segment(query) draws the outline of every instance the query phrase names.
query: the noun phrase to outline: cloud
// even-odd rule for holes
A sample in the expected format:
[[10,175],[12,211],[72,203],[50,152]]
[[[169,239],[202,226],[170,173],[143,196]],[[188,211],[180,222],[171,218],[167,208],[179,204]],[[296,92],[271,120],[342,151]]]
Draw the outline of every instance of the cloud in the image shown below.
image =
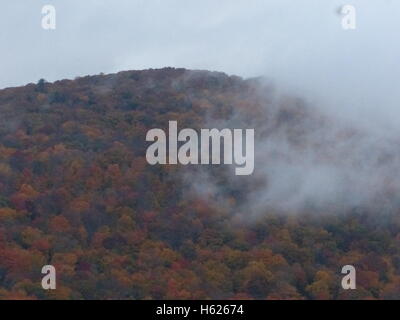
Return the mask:
[[[393,183],[396,191],[398,185],[393,181],[393,173],[398,171],[398,154],[394,150],[400,122],[399,102],[400,98],[399,65],[400,47],[398,40],[400,2],[396,1],[352,0],[357,12],[357,30],[346,31],[342,29],[338,8],[346,3],[336,0],[268,0],[238,1],[190,0],[71,0],[67,1],[55,0],[38,1],[2,0],[0,6],[0,34],[2,41],[0,45],[0,87],[17,86],[43,78],[51,81],[89,74],[106,73],[129,69],[155,68],[168,66],[201,69],[217,70],[246,77],[263,76],[272,80],[280,91],[304,98],[322,114],[332,121],[333,125],[310,132],[304,137],[311,145],[304,150],[296,148],[288,141],[287,128],[279,127],[268,139],[260,140],[260,159],[269,165],[259,164],[256,168],[269,186],[262,195],[254,194],[261,200],[254,203],[293,206],[298,206],[308,199],[325,204],[329,201],[357,204],[372,200],[382,189]],[[41,30],[41,7],[46,4],[53,4],[57,10],[57,29],[53,31]],[[348,128],[356,128],[357,134],[339,142],[334,138]],[[341,159],[321,159],[323,152],[341,155]],[[316,147],[322,137],[327,138],[325,148]],[[280,153],[284,158],[273,158]]]

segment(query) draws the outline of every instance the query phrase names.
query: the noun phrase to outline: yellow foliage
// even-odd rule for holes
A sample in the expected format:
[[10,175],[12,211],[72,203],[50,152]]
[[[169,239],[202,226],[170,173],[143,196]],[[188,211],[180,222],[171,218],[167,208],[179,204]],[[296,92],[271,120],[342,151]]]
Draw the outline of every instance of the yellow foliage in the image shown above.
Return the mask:
[[0,219],[5,220],[9,219],[13,219],[17,217],[17,211],[13,209],[9,208],[0,208]]

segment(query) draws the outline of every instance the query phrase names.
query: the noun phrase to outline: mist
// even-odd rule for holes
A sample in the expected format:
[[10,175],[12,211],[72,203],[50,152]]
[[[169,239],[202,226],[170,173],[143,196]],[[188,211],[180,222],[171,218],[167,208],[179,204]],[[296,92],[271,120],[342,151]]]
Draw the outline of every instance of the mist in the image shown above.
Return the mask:
[[210,116],[204,127],[211,128],[255,128],[255,166],[254,173],[247,177],[236,177],[233,168],[218,167],[213,169],[200,167],[190,171],[183,170],[183,176],[190,190],[187,195],[202,198],[228,210],[233,215],[252,220],[271,212],[289,214],[310,212],[322,214],[341,214],[358,210],[380,214],[389,214],[397,212],[400,204],[400,183],[396,174],[400,169],[400,137],[397,130],[379,125],[368,126],[354,118],[337,115],[323,109],[320,105],[269,87],[272,82],[259,79],[252,83],[261,95],[261,109],[258,117],[250,118],[245,110],[235,112],[230,119],[218,120]]
[[[399,45],[398,39],[400,2],[393,0],[378,1],[368,0],[353,0],[349,3],[335,0],[278,0],[230,1],[135,0],[95,1],[41,1],[4,0],[1,4],[0,32],[3,40],[0,46],[0,87],[23,85],[44,78],[49,81],[86,75],[136,69],[157,68],[168,66],[221,71],[246,78],[263,77],[267,83],[273,83],[274,92],[265,103],[266,122],[242,123],[257,130],[255,180],[262,181],[263,188],[251,191],[242,207],[250,206],[254,212],[261,212],[267,207],[293,211],[302,210],[310,205],[325,208],[335,205],[347,210],[354,207],[374,205],[380,208],[395,208],[394,196],[400,189],[400,183],[394,178],[399,169],[400,82]],[[52,3],[57,11],[57,30],[47,31],[40,28],[41,6]],[[343,16],[339,10],[345,4],[352,4],[356,10],[356,30],[343,30],[341,23]],[[304,116],[284,122],[280,121],[282,104],[294,112],[298,111],[297,98],[305,102]],[[221,194],[212,179],[203,173],[196,191],[216,190],[215,194]],[[240,123],[242,115],[238,114],[222,126]],[[291,102],[284,102],[286,96],[296,98]]]
[[[319,1],[315,0],[292,1],[288,0],[221,1],[143,0],[115,0],[111,6],[108,0],[84,1],[35,0],[28,3],[21,0],[3,0],[0,5],[0,33],[3,40],[0,46],[0,88],[23,85],[29,82],[36,82],[41,78],[51,81],[93,74],[171,66],[192,69],[216,70],[248,78],[262,76],[273,79],[281,88],[312,100],[325,109],[368,125],[372,123],[398,128],[399,118],[397,102],[400,94],[398,81],[400,48],[397,35],[400,25],[398,15],[400,4],[394,0],[354,0],[348,3],[338,0]],[[43,30],[41,26],[42,5],[53,4],[57,13],[57,30]],[[342,16],[339,9],[346,4],[352,4],[356,10],[356,30],[346,30],[342,28]]]

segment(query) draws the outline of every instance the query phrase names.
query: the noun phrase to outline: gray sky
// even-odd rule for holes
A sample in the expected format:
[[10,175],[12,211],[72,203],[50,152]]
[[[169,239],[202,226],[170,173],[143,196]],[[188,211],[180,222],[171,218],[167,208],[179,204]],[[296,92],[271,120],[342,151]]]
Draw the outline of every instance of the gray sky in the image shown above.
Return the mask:
[[[169,66],[222,71],[247,77],[263,75],[270,78],[289,90],[296,90],[311,100],[322,101],[336,111],[391,123],[396,126],[399,118],[398,103],[400,97],[399,72],[400,46],[398,42],[400,2],[395,0],[339,0],[178,0],[0,0],[0,18],[0,88],[22,85],[43,78],[50,81],[90,74],[107,73],[131,69],[157,68]],[[341,16],[337,10],[344,4],[354,5],[357,10],[357,29],[344,31],[341,26]],[[53,4],[57,11],[57,30],[47,31],[41,28],[41,9],[44,4]]]

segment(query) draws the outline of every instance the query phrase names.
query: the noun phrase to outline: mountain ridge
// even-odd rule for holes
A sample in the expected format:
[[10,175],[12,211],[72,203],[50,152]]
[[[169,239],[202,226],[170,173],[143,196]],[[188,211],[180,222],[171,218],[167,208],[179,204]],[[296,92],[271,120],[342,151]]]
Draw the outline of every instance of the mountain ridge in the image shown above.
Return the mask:
[[[362,209],[342,210],[339,204],[334,203],[334,214],[308,207],[304,212],[278,212],[272,208],[262,207],[256,216],[252,216],[257,198],[262,199],[272,183],[257,177],[233,178],[224,167],[150,166],[146,160],[146,133],[153,128],[167,128],[169,120],[177,120],[180,127],[195,128],[227,126],[237,128],[255,127],[261,137],[278,138],[278,142],[302,152],[309,133],[325,125],[315,121],[300,99],[294,98],[275,104],[269,95],[268,87],[257,87],[258,80],[246,80],[225,75],[169,69],[158,71],[129,72],[110,76],[85,77],[75,80],[65,80],[49,84],[43,81],[23,87],[0,90],[0,299],[378,299],[400,298],[400,221],[397,210],[381,216]],[[357,268],[357,290],[342,290],[340,269],[349,263]],[[42,266],[52,264],[57,269],[57,290],[46,291],[41,288]],[[278,165],[285,164],[285,155],[279,148],[272,152]],[[270,168],[274,162],[267,158],[265,168]],[[277,172],[279,181],[287,169]],[[289,180],[291,187],[296,180]]]

